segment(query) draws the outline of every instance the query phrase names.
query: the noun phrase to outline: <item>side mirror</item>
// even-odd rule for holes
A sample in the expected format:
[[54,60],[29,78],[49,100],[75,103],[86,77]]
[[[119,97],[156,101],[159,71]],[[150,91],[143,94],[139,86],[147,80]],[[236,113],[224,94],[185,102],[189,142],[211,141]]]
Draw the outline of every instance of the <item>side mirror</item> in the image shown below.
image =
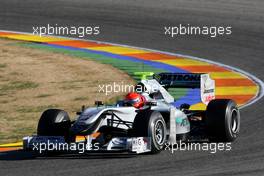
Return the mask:
[[101,101],[95,101],[95,105],[98,106],[104,105],[105,104]]
[[81,108],[81,111],[77,112],[76,111],[76,115],[81,115],[82,113],[85,109],[86,108],[84,104]]

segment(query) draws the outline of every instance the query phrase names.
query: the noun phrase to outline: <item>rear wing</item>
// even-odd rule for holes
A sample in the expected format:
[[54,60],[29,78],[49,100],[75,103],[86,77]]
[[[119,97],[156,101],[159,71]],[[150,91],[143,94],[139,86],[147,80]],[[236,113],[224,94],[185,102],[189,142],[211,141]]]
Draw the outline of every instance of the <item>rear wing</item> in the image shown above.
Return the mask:
[[153,77],[155,79],[162,85],[166,88],[200,88],[201,79],[201,75],[203,75],[204,74],[190,73],[157,73],[159,74],[154,74]]
[[160,73],[152,75],[154,76],[152,77],[160,83],[163,87],[167,89],[170,88],[196,88],[200,89],[200,95],[201,99],[204,104],[208,104],[212,99],[215,99],[215,81],[210,78],[209,74],[201,73]]

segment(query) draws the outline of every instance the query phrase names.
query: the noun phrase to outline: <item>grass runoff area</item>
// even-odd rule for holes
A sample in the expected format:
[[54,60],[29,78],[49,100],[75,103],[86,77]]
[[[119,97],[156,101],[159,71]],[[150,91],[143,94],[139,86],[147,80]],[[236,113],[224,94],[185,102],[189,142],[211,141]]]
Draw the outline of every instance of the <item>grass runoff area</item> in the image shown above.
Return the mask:
[[123,97],[124,93],[117,93],[106,95],[98,92],[98,85],[111,83],[113,80],[125,84],[134,84],[134,80],[122,71],[110,65],[102,64],[89,59],[77,59],[77,56],[65,54],[58,52],[49,52],[36,48],[22,47],[26,43],[12,40],[0,39],[0,144],[11,142],[21,141],[22,137],[35,133],[39,117],[43,111],[49,108],[60,108],[65,110],[70,113],[71,118],[75,118],[75,112],[79,110],[84,105],[92,106],[95,100],[101,100],[105,102],[112,102],[119,98]]

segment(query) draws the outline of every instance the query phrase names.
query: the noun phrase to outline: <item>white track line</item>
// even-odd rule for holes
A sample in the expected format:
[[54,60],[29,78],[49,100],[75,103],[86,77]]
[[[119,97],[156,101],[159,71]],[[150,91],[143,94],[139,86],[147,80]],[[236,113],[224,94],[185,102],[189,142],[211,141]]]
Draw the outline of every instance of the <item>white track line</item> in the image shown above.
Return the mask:
[[[252,80],[259,86],[259,90],[255,96],[255,97],[251,99],[248,103],[241,106],[240,105],[240,109],[244,108],[251,105],[261,99],[264,95],[264,85],[263,81],[258,78],[252,74],[238,68],[233,67],[228,65],[217,62],[207,59],[197,57],[186,55],[168,52],[158,50],[132,46],[122,44],[107,42],[98,41],[94,40],[83,39],[70,37],[60,36],[48,35],[44,35],[46,36],[62,38],[74,40],[87,41],[95,42],[98,43],[109,44],[115,46],[127,47],[135,49],[143,50],[165,54],[174,56],[183,57],[191,59],[205,62],[220,66],[228,69],[234,71],[238,72],[243,75]],[[5,30],[0,30],[0,32],[10,32],[20,34],[28,34],[32,35],[32,33],[24,32],[20,32]]]

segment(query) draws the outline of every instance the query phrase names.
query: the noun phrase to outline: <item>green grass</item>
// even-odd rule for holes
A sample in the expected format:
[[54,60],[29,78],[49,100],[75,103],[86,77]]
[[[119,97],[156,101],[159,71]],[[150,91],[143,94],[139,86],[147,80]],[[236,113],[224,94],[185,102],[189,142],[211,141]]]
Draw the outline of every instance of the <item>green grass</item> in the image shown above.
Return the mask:
[[[4,96],[8,94],[1,92],[0,91],[0,96]],[[1,87],[0,89],[1,91]]]
[[42,112],[47,109],[54,108],[58,107],[58,105],[47,105],[43,106],[35,106],[37,107],[33,106],[25,106],[19,107],[16,111],[20,113],[31,113]]
[[[24,125],[20,125],[16,127],[12,130],[11,130],[10,134],[7,134],[9,135],[3,137],[1,140],[4,141],[9,141],[11,142],[16,141],[20,141],[24,138],[23,137],[30,135],[28,134],[36,133],[36,127],[21,127]],[[12,141],[9,140],[12,139]]]
[[35,97],[36,98],[43,98],[53,96],[50,94],[41,94]]
[[120,95],[121,96],[116,96],[112,98],[111,98],[104,103],[107,105],[112,105],[118,103],[116,102],[124,99],[124,96]]
[[12,131],[13,134],[18,134],[22,136],[20,137],[16,137],[21,140],[21,138],[27,135],[33,133],[31,132],[37,130],[33,127],[20,127],[18,126],[13,130]]
[[6,68],[7,66],[7,64],[0,64],[0,68]]
[[77,97],[72,100],[74,101],[79,101],[88,100],[88,98],[86,97]]
[[9,102],[8,100],[2,100],[1,99],[0,104],[5,104]]
[[11,72],[10,75],[16,76],[21,74],[17,72],[16,72]]
[[0,115],[1,114],[5,113],[5,111],[0,111]]
[[38,84],[33,82],[27,81],[15,81],[8,83],[1,86],[0,87],[0,91],[4,91],[17,90],[30,89],[38,87]]
[[64,85],[58,88],[65,90],[72,90],[70,89],[74,90],[77,90],[82,88],[82,87],[75,85],[70,84],[68,85]]
[[7,53],[9,51],[5,49],[2,49],[1,52],[3,53]]

